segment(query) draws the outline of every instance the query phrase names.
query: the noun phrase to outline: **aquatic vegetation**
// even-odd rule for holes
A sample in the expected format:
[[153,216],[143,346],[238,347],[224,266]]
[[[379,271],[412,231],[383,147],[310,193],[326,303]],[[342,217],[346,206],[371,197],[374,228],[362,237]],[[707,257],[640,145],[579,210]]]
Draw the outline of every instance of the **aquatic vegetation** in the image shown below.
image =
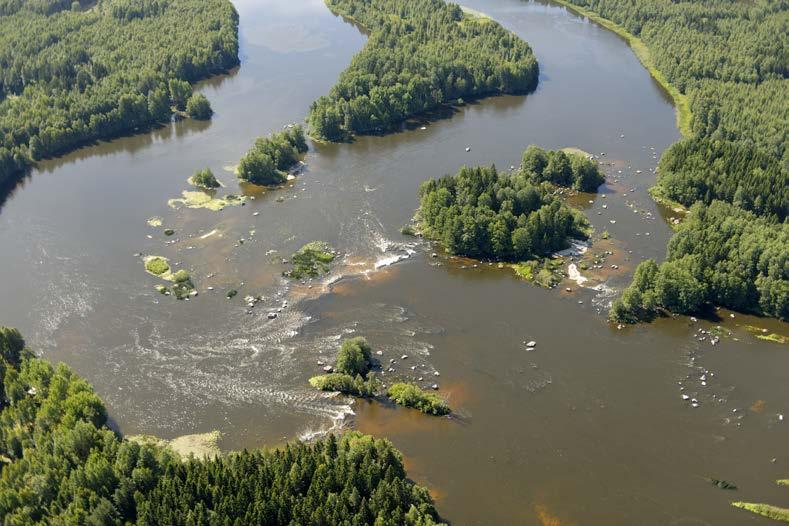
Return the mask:
[[304,245],[292,256],[291,261],[293,265],[293,269],[283,272],[284,276],[296,279],[301,279],[305,277],[315,278],[324,273],[328,272],[330,263],[334,262],[335,256],[330,247],[326,242],[314,241]]
[[789,479],[780,479],[775,482],[779,485],[785,486],[789,486]]
[[168,259],[160,256],[149,256],[144,259],[145,268],[147,272],[158,277],[162,277],[167,274],[170,270]]
[[414,408],[426,414],[437,415],[437,416],[449,414],[451,411],[445,400],[433,393],[425,391],[415,384],[405,383],[395,383],[388,388],[387,392],[387,396],[399,405]]
[[206,189],[214,189],[221,186],[213,173],[209,168],[196,171],[188,180],[189,184]]
[[531,48],[522,40],[491,20],[474,14],[464,14],[459,6],[438,0],[390,0],[371,2],[360,0],[327,0],[327,4],[332,11],[353,21],[369,31],[369,38],[363,50],[356,55],[330,92],[313,103],[308,118],[310,134],[319,139],[333,141],[345,140],[352,134],[386,131],[408,118],[462,98],[508,93],[523,94],[534,90],[538,80],[538,65]]
[[214,211],[219,211],[228,206],[235,206],[242,205],[245,201],[247,197],[230,194],[220,198],[216,197],[201,191],[182,191],[182,198],[177,198],[168,200],[168,205],[173,208],[177,208],[180,206],[184,206],[195,209],[203,208]]
[[789,522],[789,509],[761,503],[753,503],[741,502],[732,502],[732,506],[743,509],[762,516],[778,521]]
[[780,334],[774,333],[770,333],[766,329],[762,329],[758,327],[750,325],[746,325],[745,327],[747,331],[754,335],[758,339],[765,341],[768,341],[776,343],[783,344],[789,343],[789,337]]
[[163,223],[162,219],[158,217],[152,217],[147,220],[147,224],[152,227],[160,227],[164,224]]
[[238,291],[234,289],[232,289],[227,292],[226,297],[227,299],[231,299],[237,295],[238,293]]
[[[174,296],[178,299],[184,299],[196,295],[195,288],[188,271],[181,269],[173,273],[168,259],[161,256],[148,256],[143,259],[146,271],[150,274],[167,281],[174,282],[171,288]],[[169,290],[164,285],[157,285],[156,290],[162,294],[168,294]]]
[[169,229],[165,229],[163,232],[165,236],[170,236],[174,235],[175,231],[172,229],[168,228]]
[[[168,441],[148,436],[125,438],[108,427],[106,408],[90,384],[62,363],[55,367],[26,349],[19,331],[0,328],[0,415],[0,470],[0,517],[18,524],[214,524],[210,517],[222,517],[222,523],[285,526],[296,524],[363,524],[436,526],[440,520],[428,491],[409,480],[400,454],[389,441],[353,432],[328,436],[308,443],[294,442],[280,449],[246,450],[219,455],[219,432],[184,436]],[[31,481],[38,481],[48,489],[31,496]]]
[[308,148],[302,126],[295,125],[281,132],[265,137],[258,138],[253,146],[240,161],[237,170],[238,178],[243,181],[258,185],[276,185],[284,183],[287,179],[288,171],[299,162],[299,156],[307,152]]

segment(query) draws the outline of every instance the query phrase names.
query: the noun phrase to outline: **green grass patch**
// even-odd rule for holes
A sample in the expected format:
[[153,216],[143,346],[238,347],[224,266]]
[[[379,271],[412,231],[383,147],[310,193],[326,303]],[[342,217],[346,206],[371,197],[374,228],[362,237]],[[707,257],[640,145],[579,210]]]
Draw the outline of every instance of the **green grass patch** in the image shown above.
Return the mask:
[[399,405],[414,408],[426,414],[437,415],[437,416],[449,414],[451,411],[448,405],[444,399],[433,393],[424,391],[418,385],[407,383],[395,383],[387,390],[387,396]]
[[743,509],[762,516],[778,521],[789,522],[789,509],[779,507],[767,504],[759,503],[736,502],[732,502],[732,506]]
[[565,0],[555,0],[555,2],[566,7],[571,10],[586,17],[592,21],[621,36],[629,45],[638,59],[651,75],[672,98],[676,109],[677,126],[681,134],[686,138],[692,136],[691,123],[692,116],[688,97],[680,92],[678,88],[671,84],[665,76],[656,66],[650,50],[642,40],[629,32],[622,26],[601,16],[593,11],[576,5]]
[[307,277],[315,278],[329,271],[330,265],[334,260],[335,256],[331,248],[327,243],[319,241],[314,241],[304,245],[292,256],[291,260],[293,265],[292,269],[283,273],[284,276],[296,279],[301,279]]
[[538,285],[546,288],[550,288],[558,284],[564,277],[562,273],[563,263],[563,259],[559,258],[542,258],[544,259],[530,260],[510,265],[517,275],[523,279],[533,282]]

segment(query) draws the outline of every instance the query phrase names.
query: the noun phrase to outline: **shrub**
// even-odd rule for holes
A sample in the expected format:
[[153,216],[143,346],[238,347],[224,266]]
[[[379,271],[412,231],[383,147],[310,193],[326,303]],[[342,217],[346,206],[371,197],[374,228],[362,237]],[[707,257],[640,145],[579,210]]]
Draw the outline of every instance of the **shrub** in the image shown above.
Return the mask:
[[418,385],[407,383],[395,383],[388,389],[387,394],[393,401],[399,405],[415,408],[424,413],[435,415],[445,415],[450,413],[451,411],[445,400],[433,393],[423,391]]

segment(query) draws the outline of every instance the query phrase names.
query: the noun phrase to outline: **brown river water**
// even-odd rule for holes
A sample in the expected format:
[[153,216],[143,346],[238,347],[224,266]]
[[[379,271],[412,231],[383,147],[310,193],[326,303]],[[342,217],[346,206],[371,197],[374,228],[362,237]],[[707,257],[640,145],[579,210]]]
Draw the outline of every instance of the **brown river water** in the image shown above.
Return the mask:
[[[532,44],[541,66],[540,86],[531,96],[489,98],[458,109],[451,115],[383,137],[363,137],[350,144],[310,146],[306,171],[287,187],[260,193],[241,188],[228,171],[256,138],[303,119],[310,102],[327,91],[366,39],[357,28],[332,15],[320,0],[236,0],[241,19],[242,65],[236,72],[200,84],[217,113],[210,123],[180,122],[154,132],[97,145],[43,164],[0,205],[0,322],[22,329],[32,347],[45,357],[70,364],[96,386],[120,431],[169,437],[220,429],[224,449],[280,444],[286,439],[307,438],[341,425],[391,439],[403,452],[412,478],[430,487],[445,518],[456,525],[707,524],[766,524],[770,522],[730,507],[732,499],[787,505],[789,497],[773,480],[789,477],[789,424],[778,416],[789,411],[789,351],[785,345],[757,340],[744,327],[749,324],[787,335],[787,324],[719,311],[717,319],[695,321],[682,317],[620,330],[604,321],[607,305],[641,258],[664,256],[672,211],[660,209],[647,195],[659,153],[679,138],[672,104],[620,38],[556,5],[515,0],[469,0],[466,4],[493,17]],[[549,291],[520,280],[512,271],[447,257],[436,246],[398,233],[415,211],[419,182],[456,171],[462,164],[516,165],[524,148],[531,143],[550,148],[576,146],[602,156],[609,179],[596,196],[576,197],[598,231],[609,230],[611,239],[588,250],[614,252],[585,288],[569,282]],[[306,381],[347,335],[366,335],[386,365],[395,358],[392,376],[438,383],[456,412],[452,418],[436,418],[374,402],[356,402],[311,391]],[[328,241],[343,254],[330,276],[309,287],[284,281],[281,259],[314,238]],[[187,176],[208,165],[227,186],[218,193],[246,193],[256,199],[219,211],[169,207],[167,201],[188,189]],[[191,272],[200,295],[186,303],[158,294],[138,254],[159,254]],[[719,326],[726,332],[716,346],[697,332]],[[711,485],[707,478],[733,480],[741,489],[727,492]],[[146,223],[153,216],[177,232],[170,238]],[[248,293],[266,298],[249,313],[242,299]],[[224,298],[231,287],[240,292],[232,301]],[[682,394],[699,400],[695,409]]]

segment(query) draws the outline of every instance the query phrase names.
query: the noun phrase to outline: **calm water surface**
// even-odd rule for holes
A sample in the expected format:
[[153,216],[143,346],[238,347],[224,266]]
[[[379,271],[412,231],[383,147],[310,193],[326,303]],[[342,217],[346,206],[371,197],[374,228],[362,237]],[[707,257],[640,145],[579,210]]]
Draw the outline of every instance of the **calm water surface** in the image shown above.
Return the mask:
[[[777,418],[789,409],[786,346],[758,341],[743,329],[748,323],[786,334],[786,324],[720,312],[720,320],[661,320],[648,326],[618,330],[605,323],[604,313],[614,291],[626,283],[638,260],[664,255],[672,212],[658,209],[647,194],[660,151],[679,138],[670,102],[620,38],[552,4],[511,0],[473,0],[467,4],[492,16],[532,44],[541,66],[540,86],[529,96],[486,99],[457,110],[453,116],[384,137],[364,137],[349,145],[311,145],[306,172],[288,187],[263,193],[240,187],[228,170],[258,137],[303,119],[310,102],[327,91],[366,39],[356,28],[331,14],[320,0],[286,2],[240,0],[242,66],[231,74],[200,85],[217,112],[211,123],[180,122],[152,133],[98,145],[44,164],[1,205],[0,321],[23,329],[31,345],[44,356],[69,363],[96,386],[122,432],[174,436],[220,428],[227,449],[278,443],[345,425],[392,439],[406,456],[410,475],[433,490],[442,513],[455,524],[767,524],[728,505],[736,499],[786,503],[787,496],[772,481],[789,476],[787,424]],[[610,179],[597,196],[576,197],[599,232],[609,230],[612,239],[589,250],[615,252],[585,289],[570,282],[551,292],[523,283],[507,270],[429,254],[440,249],[398,234],[413,213],[420,181],[456,171],[462,164],[516,165],[524,148],[531,143],[550,148],[577,146],[603,156]],[[306,382],[333,353],[342,337],[365,334],[387,363],[395,358],[393,376],[438,383],[457,413],[453,418],[431,418],[409,410],[327,396],[310,390]],[[227,186],[220,193],[246,193],[256,199],[219,212],[170,208],[166,202],[188,188],[186,177],[208,165]],[[281,260],[313,238],[331,242],[343,255],[330,276],[310,287],[283,281]],[[139,254],[160,254],[191,272],[201,295],[186,303],[156,293],[157,280],[145,273]],[[720,325],[733,333],[715,346],[697,339],[696,331]],[[707,477],[731,479],[741,487],[737,493],[712,488]],[[177,233],[171,239],[145,221],[156,216]],[[240,299],[248,293],[266,297],[250,314]],[[696,410],[681,400],[682,392],[700,400]],[[524,340],[537,340],[537,349],[526,351]],[[231,287],[240,291],[233,301],[224,298]],[[279,318],[269,321],[266,314],[280,308]]]

